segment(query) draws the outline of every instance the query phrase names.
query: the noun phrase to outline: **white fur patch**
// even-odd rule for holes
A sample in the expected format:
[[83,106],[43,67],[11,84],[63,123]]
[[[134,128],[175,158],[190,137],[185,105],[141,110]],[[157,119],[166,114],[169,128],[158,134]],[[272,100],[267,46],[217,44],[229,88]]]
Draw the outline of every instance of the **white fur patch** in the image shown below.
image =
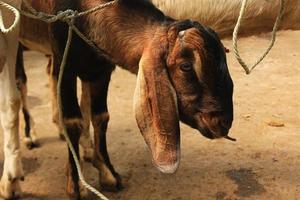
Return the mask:
[[185,33],[185,31],[180,31],[179,33],[179,37],[182,38],[184,37]]

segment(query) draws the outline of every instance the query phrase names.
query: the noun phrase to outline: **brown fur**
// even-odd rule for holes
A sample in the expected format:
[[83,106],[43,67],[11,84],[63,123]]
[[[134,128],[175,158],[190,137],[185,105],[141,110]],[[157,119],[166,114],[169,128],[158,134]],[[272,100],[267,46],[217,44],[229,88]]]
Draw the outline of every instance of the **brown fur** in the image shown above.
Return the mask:
[[[22,24],[21,22],[20,40],[23,45],[27,47],[30,47],[31,50],[35,50],[45,54],[47,55],[51,55],[52,53],[52,48],[50,43],[49,26],[49,25],[39,20],[30,19],[26,17],[22,16],[21,19]],[[40,1],[32,0],[28,0],[28,1],[34,8],[38,8],[39,11],[47,13],[52,13],[54,8],[55,2],[54,0],[48,0]],[[28,11],[24,5],[22,5],[22,9]]]
[[[166,16],[147,1],[139,0],[121,0],[118,4],[77,19],[76,24],[81,31],[99,47],[110,55],[111,60],[99,55],[79,38],[75,35],[73,39],[61,85],[64,124],[75,149],[79,157],[79,138],[82,128],[82,116],[77,99],[76,78],[80,77],[82,81],[89,82],[91,101],[91,116],[95,132],[95,166],[103,173],[100,177],[101,185],[111,187],[120,188],[121,183],[118,175],[111,164],[107,152],[105,134],[108,121],[107,108],[107,92],[111,74],[116,64],[134,73],[138,73],[138,84],[135,96],[135,110],[138,124],[147,144],[149,145],[154,163],[162,172],[173,173],[178,167],[180,156],[180,139],[179,120],[197,129],[205,136],[212,139],[222,137],[227,135],[233,119],[232,93],[233,85],[228,71],[224,49],[217,35],[210,29],[192,21],[176,21]],[[53,69],[52,74],[56,81],[66,41],[67,27],[65,23],[57,22],[49,26],[50,32],[49,36],[53,58]],[[57,5],[35,1],[36,10],[44,10],[46,5],[52,13],[67,9],[86,10],[108,1],[82,0],[70,0],[60,1]],[[78,179],[73,159],[69,151],[68,178],[67,191],[71,198],[80,199]],[[195,53],[201,61],[201,67],[194,67],[197,59]],[[22,37],[29,38],[25,31]],[[31,24],[27,23],[28,27],[23,30],[30,29]],[[196,73],[194,69],[201,69]],[[28,35],[34,33],[29,31]]]

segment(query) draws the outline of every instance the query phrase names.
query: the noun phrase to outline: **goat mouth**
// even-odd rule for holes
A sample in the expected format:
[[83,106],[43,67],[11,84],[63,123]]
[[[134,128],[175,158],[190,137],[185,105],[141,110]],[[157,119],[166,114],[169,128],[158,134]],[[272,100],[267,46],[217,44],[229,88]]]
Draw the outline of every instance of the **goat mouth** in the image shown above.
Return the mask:
[[201,134],[205,137],[209,139],[216,139],[224,137],[227,135],[228,131],[221,131],[221,132],[210,126],[204,118],[200,118],[200,126],[197,127],[197,128]]
[[213,131],[207,128],[198,128],[199,132],[205,137],[212,140],[213,139],[223,139],[221,138],[234,142],[238,141],[234,138],[229,136],[228,133],[228,131],[224,132],[227,134],[222,134],[216,133]]
[[214,133],[208,129],[206,128],[198,127],[200,128],[197,128],[200,133],[205,137],[212,140],[213,139],[219,138],[217,137],[216,137]]
[[214,139],[218,139],[223,138],[228,139],[233,141],[234,139],[227,136],[229,129],[226,128],[222,126],[218,127],[212,127],[204,118],[200,116],[193,120],[186,120],[185,118],[181,118],[181,121],[191,127],[199,131],[204,137],[212,140]]
[[205,137],[209,139],[218,139],[223,138],[231,140],[235,140],[234,139],[228,136],[229,130],[223,126],[212,126],[204,117],[200,117],[198,121],[198,126],[197,128],[201,134]]
[[236,140],[236,139],[231,137],[226,134],[222,134],[216,133],[208,129],[198,128],[199,132],[205,137],[212,140],[215,139],[222,139],[222,138],[235,142]]

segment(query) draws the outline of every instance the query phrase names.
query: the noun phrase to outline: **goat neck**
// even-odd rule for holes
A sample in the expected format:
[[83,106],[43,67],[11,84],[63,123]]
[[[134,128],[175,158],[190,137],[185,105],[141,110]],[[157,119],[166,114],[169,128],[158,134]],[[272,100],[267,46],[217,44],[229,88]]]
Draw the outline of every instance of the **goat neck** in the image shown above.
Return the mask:
[[[144,50],[154,37],[166,37],[167,26],[172,20],[167,17],[150,3],[149,2],[139,1],[121,1],[117,4],[84,17],[78,23],[78,24],[86,35],[101,48],[110,54],[112,58],[117,64],[130,71],[136,74],[138,70],[138,65]],[[82,1],[81,9],[86,10],[96,6],[100,2],[88,1]]]

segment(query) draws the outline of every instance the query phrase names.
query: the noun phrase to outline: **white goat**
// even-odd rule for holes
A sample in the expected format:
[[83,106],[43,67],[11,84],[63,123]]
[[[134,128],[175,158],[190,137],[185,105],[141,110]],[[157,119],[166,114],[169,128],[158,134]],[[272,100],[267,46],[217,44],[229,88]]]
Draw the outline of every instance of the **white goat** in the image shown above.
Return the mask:
[[[238,17],[242,1],[243,0],[191,0],[187,1],[179,0],[152,0],[152,2],[162,10],[166,14],[177,19],[192,19],[209,26],[218,32],[222,36],[228,36],[232,33]],[[280,0],[248,0],[248,5],[241,29],[241,34],[255,34],[262,32],[271,31],[275,20],[278,14],[280,5]],[[285,13],[281,25],[281,29],[300,29],[300,0],[286,0],[286,4]]]
[[[13,31],[6,34],[0,33],[0,117],[4,135],[4,164],[3,173],[0,184],[0,195],[6,199],[18,197],[21,191],[20,188],[19,181],[23,179],[24,175],[21,161],[19,135],[19,121],[18,117],[20,106],[20,95],[16,86],[15,73],[16,60],[18,44],[19,27],[16,27]],[[5,21],[5,25],[8,26],[13,22],[14,18],[13,14],[4,9],[1,8],[0,13]],[[17,7],[20,7],[21,1],[19,0],[7,0],[3,1],[6,2]]]

